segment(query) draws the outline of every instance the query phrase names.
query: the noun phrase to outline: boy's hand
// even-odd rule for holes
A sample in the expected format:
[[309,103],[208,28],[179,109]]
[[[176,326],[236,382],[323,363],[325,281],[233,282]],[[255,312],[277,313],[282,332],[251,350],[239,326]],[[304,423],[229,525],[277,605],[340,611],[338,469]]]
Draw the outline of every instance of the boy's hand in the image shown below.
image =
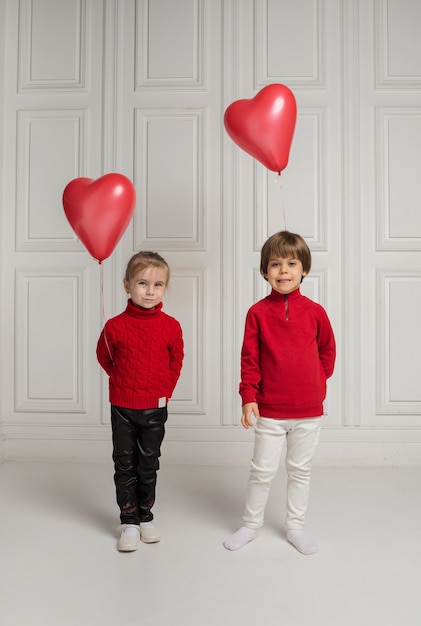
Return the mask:
[[260,416],[258,406],[256,402],[252,402],[244,404],[242,408],[242,412],[241,423],[245,429],[247,429],[254,426],[252,419],[252,414],[257,420]]

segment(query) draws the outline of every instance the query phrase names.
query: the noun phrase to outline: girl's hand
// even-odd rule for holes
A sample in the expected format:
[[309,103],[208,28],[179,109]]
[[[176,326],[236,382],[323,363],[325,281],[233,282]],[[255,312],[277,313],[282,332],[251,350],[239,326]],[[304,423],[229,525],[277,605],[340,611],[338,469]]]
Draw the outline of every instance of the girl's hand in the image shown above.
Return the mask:
[[254,426],[252,419],[252,414],[257,420],[260,416],[258,406],[256,402],[252,402],[244,404],[242,408],[242,412],[241,423],[244,428],[247,429]]

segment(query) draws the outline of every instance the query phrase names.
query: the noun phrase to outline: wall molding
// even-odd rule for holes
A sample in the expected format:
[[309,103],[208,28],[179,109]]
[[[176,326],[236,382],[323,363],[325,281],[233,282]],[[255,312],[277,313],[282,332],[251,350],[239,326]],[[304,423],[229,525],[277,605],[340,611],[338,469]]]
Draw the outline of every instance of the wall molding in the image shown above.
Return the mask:
[[[63,15],[63,9],[58,8],[53,18],[56,27],[60,27],[59,33],[74,27],[73,33],[70,29],[69,35],[73,35],[73,42],[68,38],[66,42],[60,41],[62,45],[68,44],[67,52],[74,53],[72,66],[67,68],[67,73],[60,75],[53,64],[48,69],[44,66],[48,58],[43,59],[39,52],[46,43],[36,27],[39,23],[44,21],[46,16],[42,14],[42,10],[37,13],[34,9],[34,3],[29,0],[20,0],[19,27],[19,92],[38,91],[43,93],[47,90],[53,92],[87,90],[86,79],[87,57],[89,53],[89,39],[87,35],[89,28],[88,20],[91,8],[90,1],[73,0],[73,5],[68,2],[68,15]],[[38,76],[34,75],[34,59],[39,63]],[[74,24],[70,23],[73,16]],[[54,32],[53,26],[50,32]]]
[[[74,177],[82,175],[86,168],[89,137],[91,130],[91,117],[86,110],[80,109],[57,109],[21,110],[17,111],[17,160],[19,164],[16,173],[16,251],[83,251],[84,248],[68,224],[64,214],[57,216],[56,198],[60,201],[63,188],[68,181],[65,167],[60,171],[55,171],[54,166],[57,160],[57,152],[64,147],[69,155],[65,162]],[[49,228],[47,233],[43,232],[42,221],[46,216],[46,206],[54,209],[49,216]],[[49,162],[54,175],[47,182],[44,169]]]
[[[315,253],[313,274],[303,283],[303,293],[327,306],[337,338],[339,360],[330,388],[317,464],[421,464],[418,365],[416,312],[421,301],[420,282],[402,285],[417,264],[421,224],[417,210],[418,172],[413,173],[419,160],[421,55],[416,29],[418,5],[380,0],[305,0],[301,3],[280,3],[275,0],[187,0],[179,13],[168,0],[169,14],[183,22],[177,31],[174,19],[160,22],[159,6],[148,0],[71,0],[64,3],[6,0],[0,3],[0,29],[5,44],[0,47],[0,94],[4,109],[0,118],[1,238],[1,360],[0,461],[29,459],[98,460],[110,459],[108,380],[95,360],[95,345],[105,318],[120,313],[126,302],[121,283],[126,261],[135,249],[158,247],[170,263],[177,288],[168,294],[168,310],[178,319],[181,310],[188,354],[174,403],[163,456],[163,462],[249,464],[254,436],[239,427],[240,403],[238,385],[242,331],[247,308],[268,290],[258,271],[260,245],[285,222],[308,239]],[[226,106],[274,80],[288,83],[296,93],[300,120],[282,187],[227,136],[221,123]],[[119,171],[135,179],[139,191],[136,215],[101,273],[67,223],[60,201],[65,183],[77,176],[99,176],[107,171]],[[413,304],[404,324],[400,325],[398,282]],[[50,54],[59,32],[63,38],[60,56]],[[141,23],[149,8],[152,17],[148,43],[147,21]],[[175,37],[181,49],[170,45]]]
[[[87,273],[84,268],[53,269],[49,268],[20,268],[16,270],[16,328],[21,331],[15,334],[16,355],[15,372],[15,412],[42,414],[45,420],[48,413],[79,414],[87,414],[86,397],[86,333],[85,329],[86,307]],[[35,364],[41,354],[37,352],[38,341],[32,347],[31,342],[38,338],[40,341],[48,335],[45,326],[38,326],[32,337],[25,321],[34,316],[34,311],[38,310],[48,302],[51,307],[59,287],[64,291],[67,291],[69,308],[73,316],[72,336],[74,340],[72,346],[71,381],[57,393],[40,393],[35,396],[31,393],[30,377],[36,374]],[[49,355],[60,354],[53,344],[55,340],[59,340],[61,329],[56,327],[50,344],[43,344]],[[56,366],[55,359],[51,355],[50,376]],[[51,390],[55,382],[43,380]],[[31,356],[31,350],[36,353]],[[39,336],[40,332],[45,334]]]
[[[319,0],[308,0],[306,10],[302,10],[302,4],[295,8],[291,2],[289,8],[291,12],[295,11],[300,20],[314,18],[311,25],[313,45],[312,50],[307,60],[310,66],[305,73],[286,76],[290,87],[310,90],[314,89],[321,90],[326,89],[326,71],[325,64],[326,60],[324,32],[325,28],[325,17],[324,2]],[[268,26],[271,20],[268,0],[254,0],[254,45],[255,49],[254,70],[254,89],[258,90],[268,84],[285,81],[285,76],[270,74],[269,67],[269,57],[268,52],[271,42]],[[277,55],[282,58],[282,51],[280,50]],[[284,40],[281,33],[278,40]],[[281,11],[285,11],[284,5]],[[310,14],[313,9],[313,15]]]
[[[238,240],[240,212],[232,209],[239,203],[239,152],[222,127],[221,152],[221,254],[222,258],[220,278],[221,284],[221,346],[223,346],[223,354],[220,379],[221,391],[220,410],[222,426],[233,426],[238,412],[237,400],[239,347],[236,341],[238,327],[244,323],[239,314],[240,290],[239,280],[232,283],[231,276],[239,271],[238,264]],[[223,4],[221,29],[223,33],[222,68],[221,86],[222,90],[221,119],[226,107],[238,97],[238,84],[239,78],[236,69],[239,59],[240,53],[236,44],[239,39],[240,8],[237,0],[232,0]],[[223,269],[228,267],[233,268],[230,274]]]
[[[405,16],[404,23],[398,23],[393,15],[389,15],[391,7],[383,0],[374,0],[374,10],[375,18],[374,22],[375,60],[375,84],[377,89],[393,90],[397,89],[419,90],[421,85],[421,75],[419,57],[414,50],[410,48],[406,48],[405,52],[408,58],[418,59],[418,63],[417,67],[418,73],[412,71],[410,75],[402,74],[398,72],[394,74],[391,71],[391,63],[394,59],[393,55],[396,50],[396,43],[394,49],[391,43],[393,36],[393,28],[402,32],[406,32],[410,24],[414,28],[418,28],[418,23],[416,12],[415,14],[416,3],[413,3],[414,15],[410,16],[408,11]],[[408,41],[412,41],[412,37],[407,37]],[[407,4],[406,9],[411,5]]]
[[[205,208],[203,148],[205,141],[205,109],[192,107],[188,110],[171,108],[149,109],[136,107],[134,112],[135,118],[135,148],[134,181],[136,189],[140,189],[137,206],[133,219],[134,235],[133,248],[138,249],[150,245],[168,250],[184,251],[205,250],[204,236]],[[151,216],[167,204],[163,200],[168,194],[168,202],[184,175],[185,191],[179,200],[174,199],[171,212],[179,216],[167,226],[168,233],[164,236],[150,233]],[[190,142],[193,158],[191,171],[187,164],[177,162],[177,154],[181,151],[175,138],[171,149],[170,137],[180,137],[180,132],[186,145]],[[168,151],[170,155],[174,150],[174,159],[166,155],[172,167],[163,174],[161,158],[158,163],[156,156],[160,140],[169,142]],[[149,195],[155,196],[159,188],[169,188],[171,192],[163,196],[151,208]],[[157,216],[161,231],[172,216]],[[177,226],[184,221],[185,232]],[[176,235],[170,235],[170,231],[177,227]]]
[[3,433],[2,426],[0,423],[0,464],[4,462],[6,459],[5,441],[5,437]]
[[[418,423],[421,410],[421,399],[418,375],[419,368],[414,360],[415,356],[410,356],[412,346],[414,346],[414,355],[418,355],[419,352],[416,347],[419,343],[419,323],[416,311],[418,307],[416,301],[411,304],[407,295],[416,293],[415,286],[421,294],[421,273],[414,270],[398,271],[384,268],[376,271],[376,285],[378,309],[376,317],[378,321],[377,330],[377,345],[376,352],[377,358],[376,369],[378,373],[377,380],[376,401],[377,405],[376,410],[377,415],[399,415],[401,420],[408,420],[412,418]],[[407,370],[404,377],[407,382],[409,375],[408,368],[414,372],[411,382],[412,400],[402,399],[402,396],[408,397],[408,390],[401,392],[401,399],[393,398],[392,388],[393,376],[391,367],[394,360],[392,352],[392,340],[395,333],[396,325],[405,326],[410,335],[404,344],[400,336],[399,343],[404,345],[403,351],[405,355]],[[407,292],[405,302],[407,310],[402,312],[402,293],[393,295],[393,286],[402,288],[404,285]],[[392,310],[393,303],[399,308],[399,320],[393,319]]]
[[[323,427],[313,466],[421,466],[421,428],[411,428],[403,429],[337,428]],[[111,442],[111,429],[107,427],[22,427],[4,425],[3,441],[0,434],[0,458],[3,447],[3,461],[52,461],[75,462],[111,462],[112,447]],[[162,464],[248,466],[251,460],[254,434],[239,427],[225,428],[222,438],[220,428],[191,429],[168,427],[162,450]]]
[[[135,88],[138,92],[148,90],[160,91],[164,92],[174,90],[178,91],[183,90],[203,90],[207,89],[205,63],[206,49],[209,39],[206,32],[205,23],[205,9],[204,0],[193,0],[193,15],[185,14],[184,19],[180,19],[180,7],[173,7],[179,18],[179,23],[188,24],[188,18],[193,18],[193,26],[192,33],[184,32],[184,44],[189,41],[188,35],[192,36],[190,42],[195,62],[192,68],[185,67],[180,76],[174,75],[150,76],[149,68],[154,59],[150,43],[153,38],[150,34],[151,28],[151,0],[138,0],[135,5],[136,9],[136,41],[139,42],[136,51]],[[175,29],[177,36],[183,36],[179,27]],[[193,71],[188,75],[190,69]]]
[[359,111],[360,83],[359,21],[360,17],[358,1],[348,2],[343,1],[341,5],[342,79],[342,180],[342,233],[343,239],[342,262],[343,303],[342,312],[342,335],[340,339],[342,346],[342,352],[348,356],[343,362],[342,377],[342,426],[357,426],[361,423],[360,374],[361,312],[359,306],[350,307],[348,303],[359,303],[359,277],[361,250],[360,235],[361,223],[360,208],[361,204],[360,143],[361,120]]
[[[409,137],[418,147],[421,129],[421,113],[419,107],[375,106],[375,115],[376,190],[377,251],[386,251],[390,250],[403,252],[412,251],[419,251],[421,243],[419,221],[416,225],[414,219],[418,212],[417,202],[413,200],[413,213],[406,207],[402,211],[402,206],[396,207],[396,199],[393,205],[393,195],[401,197],[405,192],[410,180],[417,176],[418,162],[409,146]],[[402,175],[402,171],[394,172],[393,169],[396,165],[396,157],[394,163],[391,158],[396,149],[392,142],[392,135],[396,138],[397,130],[399,123],[401,133],[406,127],[406,144],[408,148],[408,153],[399,159],[399,167],[403,167],[406,178]],[[393,235],[393,222],[401,224],[406,231]],[[398,183],[399,189],[394,189]],[[411,124],[410,131],[407,124]],[[409,198],[406,203],[410,202]]]

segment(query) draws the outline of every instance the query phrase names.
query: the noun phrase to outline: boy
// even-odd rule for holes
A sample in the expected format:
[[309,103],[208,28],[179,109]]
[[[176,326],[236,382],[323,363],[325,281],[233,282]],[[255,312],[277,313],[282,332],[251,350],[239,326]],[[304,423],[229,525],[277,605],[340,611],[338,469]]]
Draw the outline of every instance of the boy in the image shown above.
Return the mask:
[[277,472],[283,447],[286,442],[287,494],[286,520],[287,538],[302,554],[314,554],[318,549],[317,545],[305,535],[304,528],[310,485],[311,462],[318,442],[327,380],[333,373],[336,352],[334,334],[324,308],[300,293],[300,284],[311,268],[311,252],[301,236],[283,230],[269,238],[261,250],[260,272],[272,289],[270,295],[253,305],[247,313],[241,357],[241,373],[240,394],[242,398],[242,424],[244,428],[253,427],[252,414],[256,418],[254,450],[249,479],[242,527],[223,543],[228,550],[237,550],[257,536],[257,531],[263,524],[264,512],[271,482]]

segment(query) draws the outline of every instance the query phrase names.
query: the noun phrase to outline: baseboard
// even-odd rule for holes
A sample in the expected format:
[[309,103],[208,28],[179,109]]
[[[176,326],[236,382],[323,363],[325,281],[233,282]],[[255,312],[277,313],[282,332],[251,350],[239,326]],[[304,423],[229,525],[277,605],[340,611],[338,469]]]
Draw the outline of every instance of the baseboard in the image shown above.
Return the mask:
[[4,462],[6,460],[5,443],[5,439],[4,435],[3,435],[0,430],[0,463]]
[[[357,428],[323,428],[320,441],[313,464],[317,466],[421,466],[421,429],[378,430]],[[103,462],[110,461],[112,452],[111,436],[109,427],[78,428],[24,427],[5,428],[3,434],[0,438],[0,459],[4,461],[35,461]],[[205,465],[249,465],[253,447],[253,432],[235,428],[202,429],[168,428],[162,451],[161,463],[170,464]]]

